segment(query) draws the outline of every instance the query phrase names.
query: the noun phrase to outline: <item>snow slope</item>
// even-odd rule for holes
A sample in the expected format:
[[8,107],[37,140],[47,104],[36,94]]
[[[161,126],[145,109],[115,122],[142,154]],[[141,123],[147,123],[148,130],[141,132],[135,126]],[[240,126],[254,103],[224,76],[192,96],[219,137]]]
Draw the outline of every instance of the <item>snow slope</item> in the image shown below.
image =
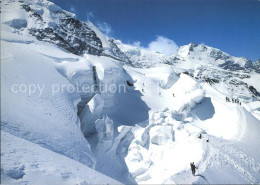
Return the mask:
[[44,184],[90,184],[120,184],[120,183],[95,171],[92,169],[78,162],[35,144],[28,141],[15,136],[4,131],[1,131],[2,140],[1,151],[1,184]]
[[[4,184],[20,184],[24,183],[35,184],[118,184],[119,182],[127,184],[188,184],[197,183],[201,184],[232,183],[260,183],[260,152],[258,146],[260,142],[259,91],[257,65],[253,65],[245,58],[233,57],[217,49],[203,45],[191,44],[181,47],[175,56],[169,56],[128,45],[103,35],[92,23],[77,21],[71,13],[64,11],[49,1],[27,1],[22,2],[5,0],[1,5],[3,17],[1,27],[1,158],[1,176]],[[189,163],[193,161],[198,168],[196,176],[192,176]],[[240,99],[241,104],[226,102],[225,97]],[[104,91],[104,87],[113,87],[108,91]],[[84,34],[87,30],[90,38]],[[202,139],[197,138],[201,133]],[[81,39],[86,43],[82,44]]]
[[[79,100],[79,96],[74,93],[69,93],[66,88],[63,93],[62,91],[53,94],[53,84],[66,85],[70,84],[56,71],[55,66],[56,62],[52,59],[39,53],[35,52],[33,44],[19,43],[2,41],[2,57],[6,59],[2,61],[1,82],[2,86],[1,91],[2,96],[1,107],[2,107],[1,118],[2,129],[17,136],[21,137],[79,161],[91,167],[95,167],[95,160],[89,148],[88,144],[80,131],[77,127],[79,120],[76,114],[76,104]],[[54,52],[58,48],[52,47]],[[30,89],[35,92],[30,93]]]

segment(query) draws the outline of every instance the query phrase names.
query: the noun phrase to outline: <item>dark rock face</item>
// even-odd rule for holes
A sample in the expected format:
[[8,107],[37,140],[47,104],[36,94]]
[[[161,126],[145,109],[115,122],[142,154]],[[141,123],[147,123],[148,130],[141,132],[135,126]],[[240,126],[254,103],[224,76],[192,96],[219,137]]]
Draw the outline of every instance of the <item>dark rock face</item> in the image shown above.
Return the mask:
[[110,39],[109,42],[111,50],[110,48],[110,50],[113,55],[112,57],[111,55],[111,57],[121,61],[128,65],[132,66],[132,62],[130,60],[126,55],[124,52],[122,52],[114,42],[114,39]]
[[185,74],[191,76],[189,77],[194,77],[193,73],[188,71],[184,71],[186,72],[182,72]]
[[256,72],[259,73],[260,73],[260,60],[258,60],[258,61],[253,63],[253,67]]
[[251,91],[254,96],[259,97],[260,97],[260,93],[252,86],[249,86],[249,90]]
[[103,55],[114,59],[122,62],[133,67],[132,63],[126,55],[118,47],[115,43],[113,39],[109,40],[110,47],[109,48],[109,53],[106,53],[103,48],[101,39],[100,39],[87,23],[78,20],[74,18],[72,14],[65,11],[61,9],[55,5],[50,10],[50,14],[53,20],[43,20],[45,19],[42,15],[41,11],[35,10],[33,6],[25,2],[20,0],[21,8],[28,12],[28,17],[35,23],[35,27],[28,27],[29,33],[36,37],[38,40],[52,43],[64,49],[69,52],[77,55],[81,55],[85,53],[99,56]]
[[219,65],[219,67],[220,67],[227,70],[234,71],[243,70],[244,72],[248,72],[255,71],[256,73],[260,73],[260,61],[258,64],[257,62],[253,63],[251,60],[245,59],[244,59],[246,62],[244,67],[240,66],[239,64],[235,63],[232,61],[228,60],[224,63]]
[[217,79],[212,78],[204,77],[204,81],[210,84],[211,85],[217,83],[219,83],[219,80]]
[[246,69],[250,69],[253,68],[253,62],[247,59],[245,59],[246,61],[245,67]]
[[192,43],[191,42],[189,49],[189,51],[193,51],[193,48],[198,46],[198,44]]
[[94,55],[101,55],[103,49],[101,40],[97,37],[96,33],[89,28],[86,23],[79,21],[72,17],[64,11],[58,11],[53,13],[53,17],[56,17],[57,22],[56,20],[53,24],[53,26],[48,25],[46,29],[46,23],[43,19],[41,15],[34,10],[28,5],[22,4],[21,6],[25,11],[29,13],[29,17],[30,17],[36,21],[40,28],[29,28],[29,32],[39,40],[49,42],[57,45],[63,48],[69,52],[79,55],[86,53]]
[[[215,61],[219,60],[219,59],[224,61],[224,63],[217,66],[226,70],[233,71],[238,71],[242,70],[245,72],[249,72],[254,71],[258,73],[260,73],[260,62],[255,62],[255,63],[248,59],[243,57],[242,56],[242,60],[246,61],[244,66],[242,66],[234,61],[234,59],[229,55],[225,53],[220,50],[213,48],[211,48],[209,53],[209,57],[212,57]],[[208,46],[201,44],[199,45],[194,43],[190,43],[189,46],[189,54],[195,50],[195,48],[200,52],[202,53],[209,50]]]
[[244,68],[239,65],[240,64],[235,63],[232,61],[228,61],[230,60],[226,61],[225,63],[219,65],[219,67],[220,67],[227,70],[235,71],[239,70],[243,70]]
[[218,50],[213,50],[210,52],[210,56],[214,58],[216,60],[220,59],[224,60],[228,60],[229,56]]
[[247,94],[251,94],[252,97],[258,100],[259,100],[260,96],[260,93],[252,86],[250,86],[245,82],[242,79],[251,78],[250,74],[248,73],[233,72],[226,70],[220,70],[216,68],[212,68],[207,66],[201,66],[195,70],[191,70],[184,72],[186,74],[192,77],[201,82],[205,82],[211,85],[211,86],[216,85],[219,83],[223,83],[227,85],[227,90],[231,92],[234,92],[238,90],[242,93],[244,92]]

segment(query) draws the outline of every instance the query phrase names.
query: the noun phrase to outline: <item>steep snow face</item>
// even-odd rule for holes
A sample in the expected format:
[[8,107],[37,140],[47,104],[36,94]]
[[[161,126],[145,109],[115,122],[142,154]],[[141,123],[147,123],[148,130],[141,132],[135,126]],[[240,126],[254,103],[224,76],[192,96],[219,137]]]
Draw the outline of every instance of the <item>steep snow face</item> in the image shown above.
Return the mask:
[[[235,104],[229,103],[231,104],[224,103],[225,96],[207,84],[203,84],[203,88],[206,92],[205,97],[201,103],[191,110],[191,112],[195,118],[195,121],[198,126],[204,130],[209,134],[215,136],[219,138],[223,138],[227,140],[231,140],[234,139],[238,140],[243,133],[245,126],[244,120],[241,120],[242,113],[240,107]],[[222,116],[226,114],[229,116]]]
[[175,101],[174,106],[176,110],[181,111],[182,111],[188,108],[188,109],[192,108],[203,99],[205,93],[203,89],[201,87],[199,83],[194,80],[190,77],[184,74],[181,74],[179,80],[171,87],[169,91],[173,92],[173,94]]
[[77,62],[70,62],[66,61],[59,63],[56,67],[59,72],[71,82],[78,91],[81,97],[81,100],[78,105],[78,113],[81,123],[81,130],[85,135],[92,134],[96,132],[95,125],[95,121],[100,118],[101,118],[102,114],[112,114],[117,108],[116,102],[117,98],[115,95],[118,93],[125,94],[131,87],[126,83],[133,83],[133,81],[129,75],[126,72],[121,64],[110,58],[102,56],[101,57],[86,55],[82,59]]
[[124,63],[131,66],[132,64],[132,63],[126,55],[125,53],[120,50],[115,41],[102,33],[91,21],[87,21],[86,23],[97,35],[100,39],[102,43],[103,48],[103,52],[102,55],[106,56],[111,57]]
[[[89,147],[88,143],[79,129],[79,120],[77,116],[77,104],[81,97],[75,92],[71,92],[66,88],[71,85],[63,76],[59,74],[55,67],[60,58],[52,58],[55,56],[66,57],[75,60],[75,55],[67,53],[50,44],[39,42],[32,37],[25,37],[21,36],[17,40],[16,33],[9,32],[9,34],[2,35],[1,40],[1,100],[1,129],[14,135],[26,139],[43,147],[63,155],[80,162],[90,167],[94,168],[95,164],[95,159]],[[9,28],[3,26],[1,31],[7,32]]]
[[79,117],[81,121],[81,129],[84,134],[92,134],[96,132],[95,125],[95,121],[100,118],[103,112],[104,105],[104,101],[102,97],[98,94],[96,94],[84,107],[82,111],[79,115]]
[[97,150],[102,153],[104,153],[108,151],[112,146],[114,137],[114,127],[113,120],[110,119],[107,115],[103,115],[103,118],[101,119],[97,119],[95,123],[95,125],[98,135],[98,139]]

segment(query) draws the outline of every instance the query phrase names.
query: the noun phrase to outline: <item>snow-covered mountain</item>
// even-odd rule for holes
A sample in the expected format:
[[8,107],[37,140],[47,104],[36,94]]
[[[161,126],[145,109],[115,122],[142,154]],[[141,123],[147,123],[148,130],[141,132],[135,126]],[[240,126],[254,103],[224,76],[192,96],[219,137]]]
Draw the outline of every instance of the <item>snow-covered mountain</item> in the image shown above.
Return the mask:
[[218,49],[207,46],[203,44],[198,45],[193,43],[180,47],[178,51],[177,55],[181,57],[186,61],[195,63],[201,65],[209,64],[221,67],[221,68],[233,71],[244,70],[250,67],[252,62],[245,58],[232,57],[226,53],[223,52]]
[[133,66],[141,68],[150,68],[152,67],[169,65],[174,67],[176,73],[183,72],[202,82],[206,82],[218,89],[219,86],[225,86],[222,92],[228,96],[236,96],[245,100],[250,99],[259,100],[260,96],[260,89],[256,79],[259,75],[259,62],[254,62],[242,57],[234,57],[218,49],[207,46],[203,44],[198,45],[193,43],[180,47],[178,51],[175,55],[169,56],[163,54],[137,47],[124,44],[120,41],[116,41],[118,46],[126,55],[131,61]]
[[[258,146],[260,142],[260,87],[258,82],[260,78],[260,61],[253,62],[245,58],[234,57],[218,49],[201,44],[190,44],[180,47],[175,55],[169,56],[142,48],[125,44],[120,41],[106,36],[92,23],[77,20],[74,14],[63,10],[53,3],[46,0],[4,0],[1,4],[1,174],[2,184],[147,184],[236,183],[246,184],[260,182],[260,151]],[[194,162],[198,168],[197,176],[192,176],[190,169],[190,162]],[[226,101],[226,97],[240,102],[233,103]],[[201,134],[201,139],[197,138]]]
[[260,74],[260,69],[259,71],[260,67],[260,58],[259,60],[254,63],[253,64],[254,68],[258,74],[259,72]]
[[[174,65],[178,68],[183,68],[188,71],[186,73],[195,78],[201,81],[204,81],[216,87],[216,89],[220,89],[219,86],[226,86],[226,90],[228,91],[228,94],[236,94],[236,96],[244,97],[244,99],[251,98],[259,100],[259,88],[255,79],[258,74],[258,67],[251,61],[245,58],[241,57],[234,57],[227,54],[223,52],[218,49],[203,45],[203,44],[198,45],[196,44],[189,44],[180,48],[177,54],[178,57],[185,61],[185,62]],[[226,93],[222,91],[222,93]]]

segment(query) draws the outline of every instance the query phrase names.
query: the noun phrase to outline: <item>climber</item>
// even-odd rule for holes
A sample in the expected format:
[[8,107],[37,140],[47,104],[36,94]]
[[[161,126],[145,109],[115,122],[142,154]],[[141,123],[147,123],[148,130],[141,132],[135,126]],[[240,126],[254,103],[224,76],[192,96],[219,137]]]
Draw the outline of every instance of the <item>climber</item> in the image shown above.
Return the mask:
[[174,93],[173,92],[173,97],[175,97]]
[[200,133],[198,137],[200,140],[202,137],[202,135]]
[[190,162],[191,170],[194,177],[195,175],[196,169],[198,169],[195,165],[193,161],[191,164]]

